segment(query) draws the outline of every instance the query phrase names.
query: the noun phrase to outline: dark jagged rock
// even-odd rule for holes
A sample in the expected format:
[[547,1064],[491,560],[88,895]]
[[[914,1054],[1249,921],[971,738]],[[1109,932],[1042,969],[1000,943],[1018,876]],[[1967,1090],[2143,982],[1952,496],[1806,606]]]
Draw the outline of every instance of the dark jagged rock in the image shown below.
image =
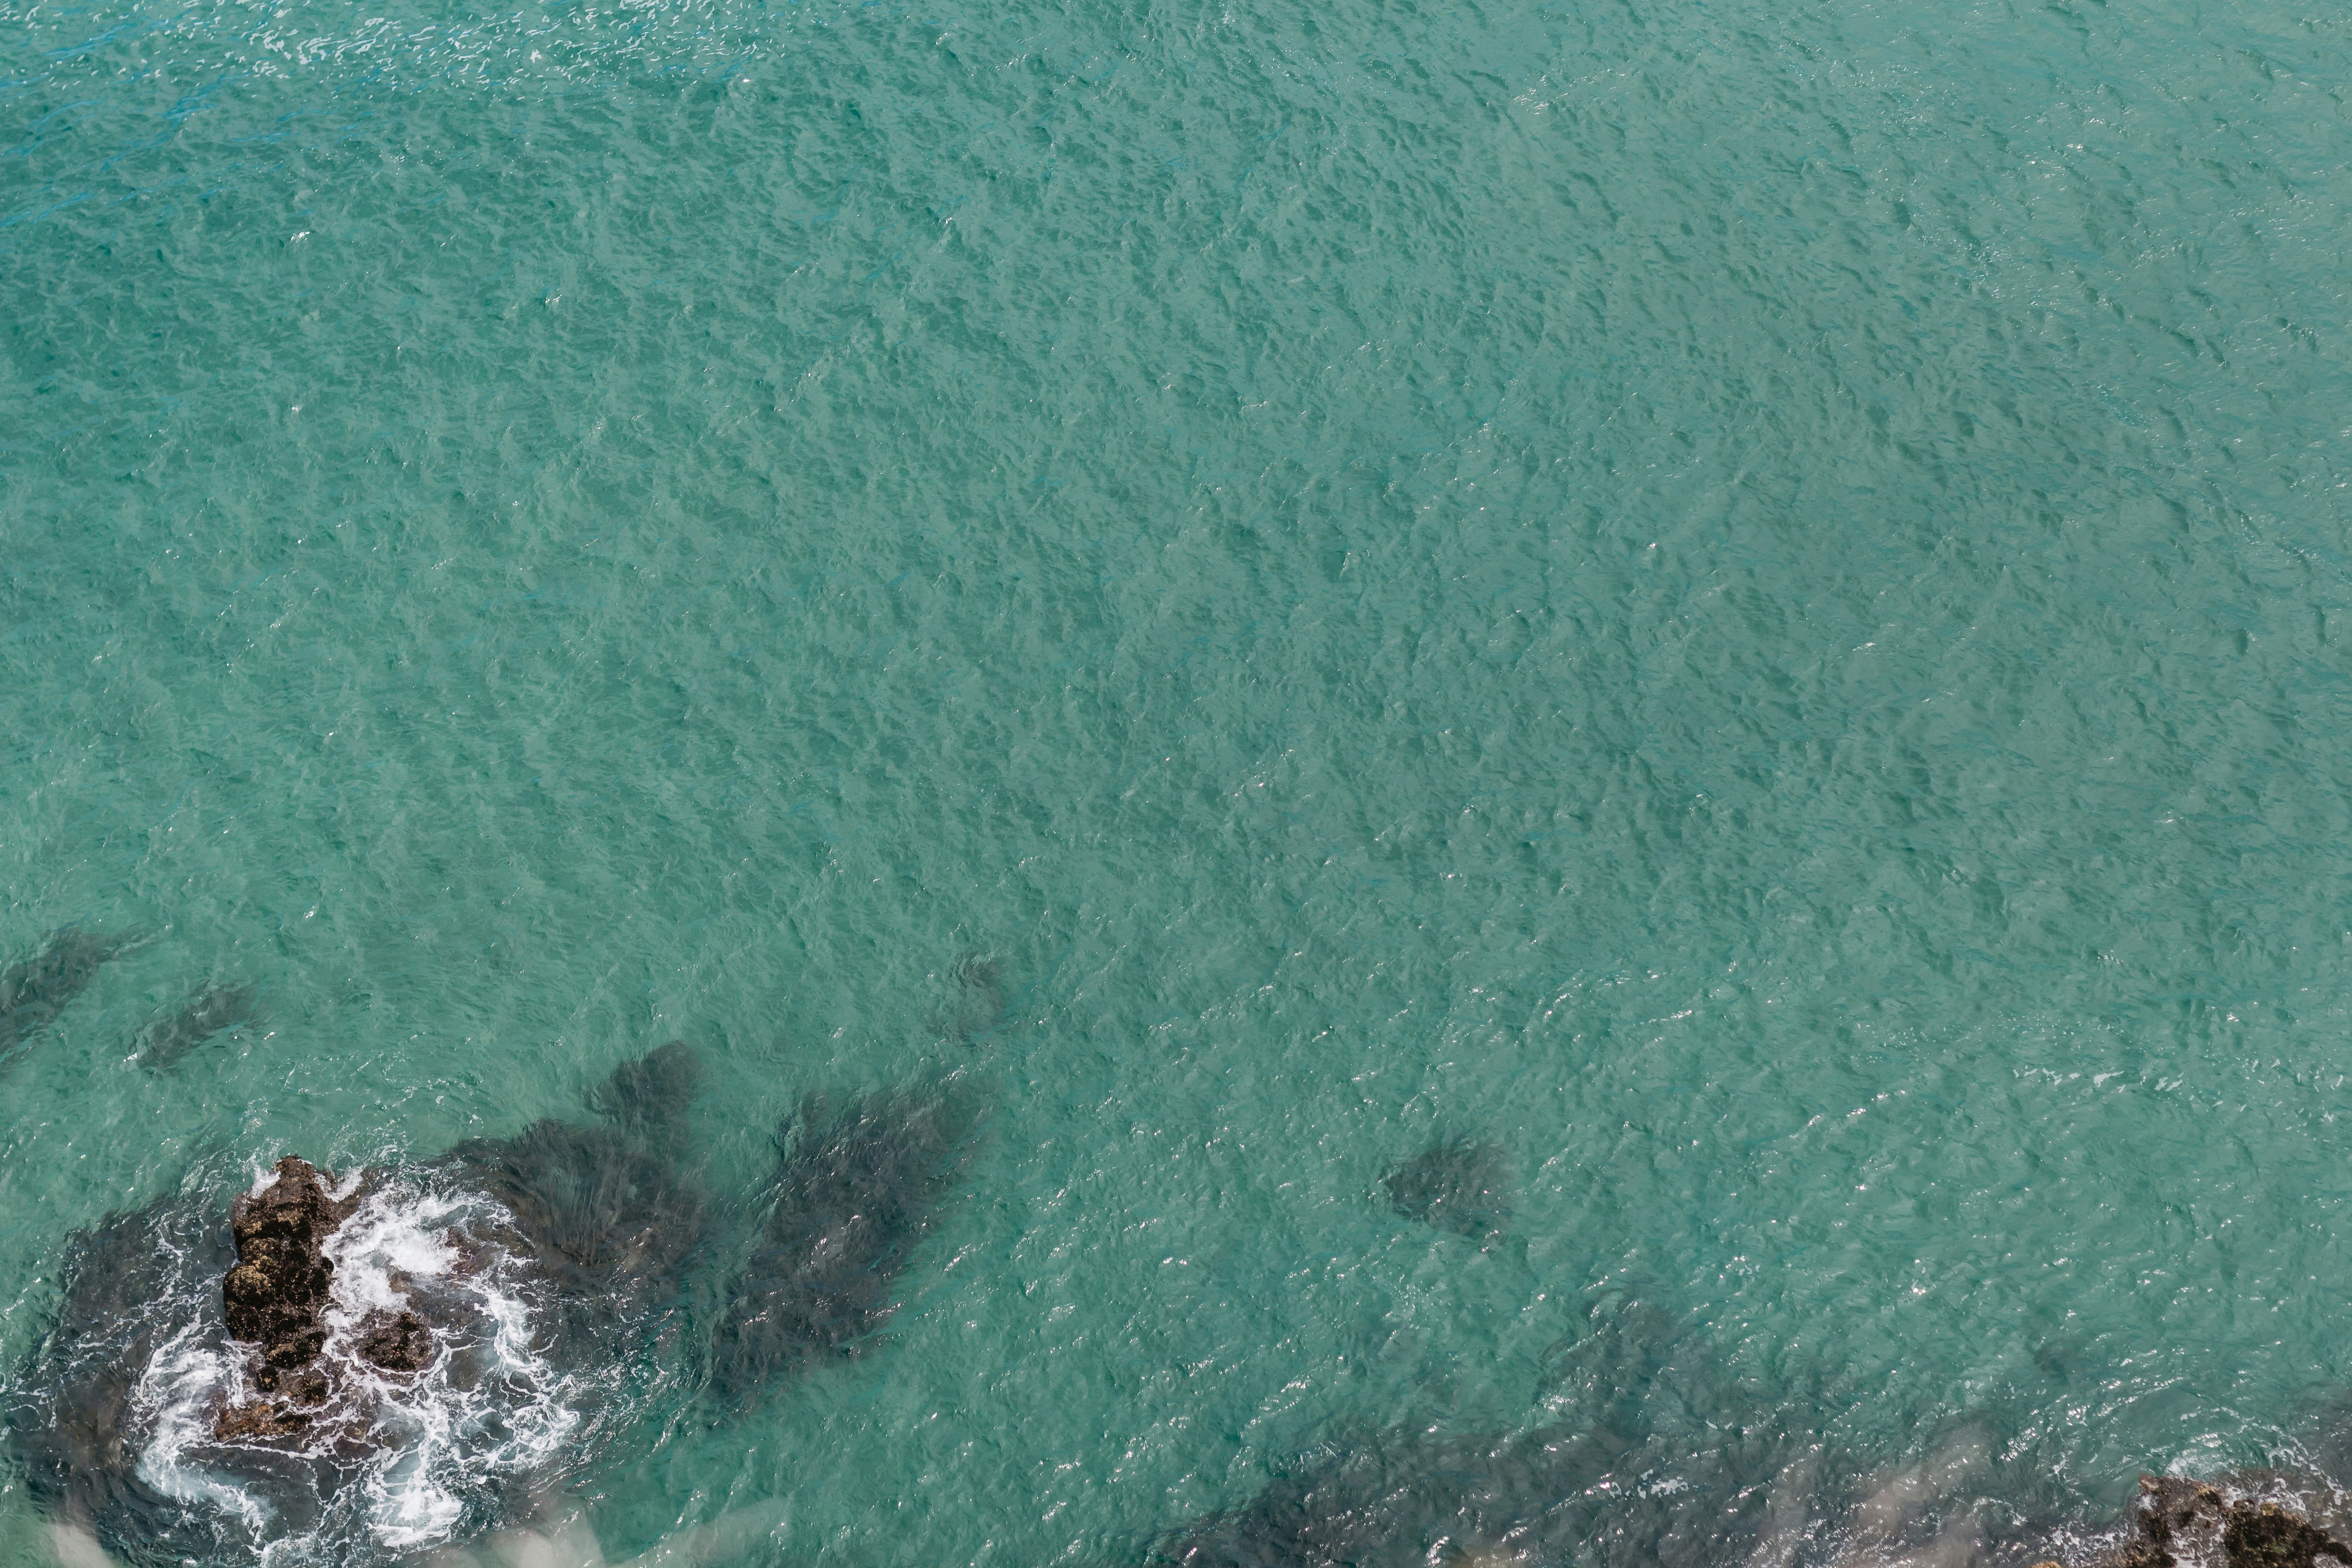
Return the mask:
[[891,1314],[895,1284],[959,1175],[975,1122],[968,1103],[951,1086],[885,1089],[840,1104],[822,1095],[806,1098],[782,1133],[783,1149],[767,1194],[768,1212],[759,1245],[734,1283],[715,1339],[714,1387],[730,1402],[750,1400],[776,1372],[854,1352]]
[[380,1311],[373,1314],[362,1323],[356,1352],[363,1360],[383,1370],[399,1373],[420,1372],[431,1364],[436,1353],[431,1332],[425,1321],[414,1312],[404,1310],[395,1315]]
[[277,1442],[305,1436],[312,1421],[311,1413],[289,1402],[262,1398],[223,1410],[215,1422],[215,1439],[226,1443]]
[[224,1279],[223,1295],[227,1329],[231,1338],[258,1346],[256,1384],[265,1392],[278,1392],[280,1382],[318,1357],[328,1337],[323,1315],[330,1298],[332,1267],[321,1248],[344,1214],[325,1189],[319,1172],[300,1157],[289,1155],[277,1162],[275,1182],[262,1193],[236,1197],[231,1211],[231,1227],[239,1260]]
[[1456,1138],[1439,1140],[1383,1178],[1394,1210],[1400,1215],[1458,1235],[1474,1237],[1498,1233],[1507,1226],[1512,1208],[1510,1172],[1507,1159],[1497,1146]]
[[140,1064],[151,1070],[164,1070],[175,1067],[184,1056],[217,1035],[252,1021],[256,989],[250,985],[206,987],[194,994],[173,1017],[156,1022],[141,1035],[136,1052]]
[[2128,1533],[2120,1546],[2103,1560],[2103,1568],[2178,1568],[2179,1564],[2210,1565],[2226,1563],[2229,1568],[2313,1568],[2327,1560],[2352,1565],[2352,1549],[2317,1526],[2299,1510],[2284,1506],[2276,1494],[2297,1495],[2276,1472],[2242,1471],[2211,1483],[2184,1477],[2143,1475],[2127,1521]]
[[2269,1502],[2256,1504],[2241,1501],[2228,1506],[2222,1537],[2223,1546],[2232,1568],[2309,1568],[2322,1557],[2352,1564],[2352,1548],[2329,1537],[2304,1517]]
[[101,966],[125,950],[125,940],[68,928],[53,932],[34,955],[0,972],[0,1052],[7,1051],[49,1022],[87,988]]

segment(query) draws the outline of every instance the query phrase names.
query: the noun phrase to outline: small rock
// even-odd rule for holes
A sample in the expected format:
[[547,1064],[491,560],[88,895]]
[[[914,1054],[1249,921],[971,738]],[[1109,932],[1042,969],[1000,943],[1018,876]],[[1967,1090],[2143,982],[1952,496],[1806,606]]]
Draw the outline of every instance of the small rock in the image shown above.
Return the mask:
[[363,1321],[357,1352],[363,1360],[384,1371],[413,1373],[431,1365],[436,1353],[427,1325],[413,1312],[404,1311],[395,1316],[377,1311]]
[[225,1408],[215,1419],[213,1436],[224,1442],[277,1439],[302,1435],[310,1424],[310,1416],[302,1411],[285,1408],[274,1400],[264,1399]]

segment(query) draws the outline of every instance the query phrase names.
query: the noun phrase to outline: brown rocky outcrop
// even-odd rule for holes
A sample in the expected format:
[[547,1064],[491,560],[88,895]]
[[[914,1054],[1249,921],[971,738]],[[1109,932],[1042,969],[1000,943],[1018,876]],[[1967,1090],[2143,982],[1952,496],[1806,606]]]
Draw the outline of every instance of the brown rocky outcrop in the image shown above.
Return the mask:
[[401,1373],[419,1372],[431,1365],[435,1353],[431,1333],[425,1322],[412,1311],[403,1311],[395,1315],[379,1311],[372,1314],[363,1324],[356,1350],[361,1358],[382,1370]]
[[2284,1479],[2268,1472],[2245,1472],[2215,1483],[2182,1477],[2144,1475],[2128,1519],[2129,1535],[2101,1568],[2327,1568],[2332,1562],[2352,1567],[2352,1549],[2297,1510],[2262,1493],[2280,1491]]
[[326,1376],[315,1363],[327,1341],[324,1313],[330,1300],[333,1264],[323,1256],[323,1244],[343,1216],[314,1166],[291,1154],[277,1163],[275,1182],[261,1194],[238,1195],[232,1205],[231,1228],[239,1261],[224,1279],[223,1291],[227,1330],[233,1339],[257,1345],[253,1373],[255,1386],[271,1397],[228,1407],[215,1419],[215,1436],[226,1441],[297,1436],[310,1424],[306,1408],[323,1405],[331,1393]]
[[[323,1252],[327,1241],[354,1205],[333,1200],[320,1170],[291,1154],[278,1162],[274,1184],[259,1194],[240,1195],[232,1205],[231,1226],[238,1260],[222,1282],[225,1313],[230,1338],[254,1346],[253,1384],[266,1396],[224,1409],[215,1422],[215,1436],[223,1440],[264,1440],[301,1436],[333,1393],[332,1368],[323,1360],[334,1266]],[[430,1364],[435,1355],[430,1330],[415,1313],[374,1313],[362,1327],[355,1350],[361,1357],[384,1371],[415,1372]]]
[[324,1347],[327,1331],[322,1317],[330,1298],[333,1265],[323,1256],[323,1244],[342,1217],[317,1170],[303,1160],[291,1154],[278,1162],[274,1184],[262,1193],[236,1198],[230,1222],[239,1261],[224,1280],[224,1301],[230,1337],[260,1346],[255,1383],[266,1392],[275,1392],[285,1376],[314,1360]]

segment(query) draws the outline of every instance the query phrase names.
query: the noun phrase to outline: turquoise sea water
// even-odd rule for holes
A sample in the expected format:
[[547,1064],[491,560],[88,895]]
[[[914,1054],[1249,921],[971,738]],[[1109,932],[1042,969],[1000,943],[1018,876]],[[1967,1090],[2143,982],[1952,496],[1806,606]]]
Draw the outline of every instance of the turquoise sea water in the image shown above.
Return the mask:
[[[710,1067],[695,1136],[721,1194],[749,1188],[799,1096],[961,1068],[993,1109],[962,1194],[907,1276],[888,1342],[728,1425],[673,1383],[575,1484],[615,1559],[737,1508],[782,1500],[764,1563],[1098,1563],[1252,1491],[1332,1433],[1389,1421],[1498,1431],[1530,1418],[1547,1357],[1612,1289],[1655,1299],[1780,1415],[1867,1470],[1979,1433],[2095,1519],[2146,1468],[2214,1468],[2321,1446],[2351,1370],[2352,924],[2352,24],[2331,6],[2198,4],[862,5],[0,2],[0,964],[68,924],[148,938],[13,1054],[0,1089],[0,1358],[14,1368],[43,1332],[68,1233],[204,1170],[402,1158],[562,1114],[615,1062],[682,1036]],[[1441,1132],[1498,1142],[1518,1176],[1512,1226],[1489,1247],[1391,1213],[1381,1173]],[[159,1075],[129,1060],[139,1033],[206,979],[256,986],[259,1018]],[[0,1552],[37,1561],[30,1501],[0,1492]]]

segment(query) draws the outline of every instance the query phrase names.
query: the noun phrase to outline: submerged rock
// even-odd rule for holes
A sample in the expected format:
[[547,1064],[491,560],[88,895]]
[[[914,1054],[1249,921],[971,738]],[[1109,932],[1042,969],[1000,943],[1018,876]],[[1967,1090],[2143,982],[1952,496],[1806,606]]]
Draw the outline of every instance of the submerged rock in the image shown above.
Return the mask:
[[819,1094],[806,1099],[782,1131],[782,1151],[766,1194],[768,1213],[756,1250],[730,1289],[715,1344],[714,1388],[729,1401],[746,1402],[775,1373],[829,1357],[849,1356],[887,1321],[894,1306],[894,1287],[960,1174],[975,1121],[969,1104],[952,1085],[881,1090],[842,1103]]
[[500,1205],[511,1218],[512,1232],[502,1244],[539,1284],[550,1302],[552,1350],[566,1367],[613,1358],[643,1328],[655,1305],[674,1296],[704,1231],[706,1200],[700,1188],[661,1152],[608,1128],[583,1128],[549,1119],[509,1138],[471,1140],[454,1148],[443,1167]]
[[[256,1192],[171,1198],[107,1220],[68,1244],[58,1321],[9,1384],[8,1436],[35,1499],[62,1530],[82,1532],[119,1562],[394,1568],[523,1518],[551,1479],[592,1461],[602,1438],[627,1427],[629,1380],[684,1322],[687,1273],[707,1239],[706,1197],[678,1159],[684,1116],[700,1079],[691,1049],[674,1044],[616,1069],[589,1098],[605,1125],[541,1121],[508,1138],[470,1140],[433,1163],[369,1172],[339,1200],[332,1175],[287,1154]],[[964,1099],[937,1088],[803,1103],[777,1166],[759,1250],[722,1327],[723,1386],[746,1398],[778,1370],[853,1352],[890,1313],[894,1285],[960,1170],[972,1120]]]
[[520,1286],[503,1213],[478,1195],[417,1171],[373,1173],[340,1204],[320,1171],[289,1155],[261,1188],[226,1204],[201,1194],[109,1218],[68,1245],[58,1321],[13,1380],[8,1437],[37,1501],[62,1528],[84,1530],[115,1562],[385,1568],[413,1560],[412,1545],[494,1528],[579,1428],[564,1381],[535,1351],[544,1305]]
[[53,932],[34,955],[0,972],[0,1052],[6,1052],[49,1022],[90,984],[100,967],[125,950],[128,942],[120,937],[102,936],[72,927]]
[[1594,1304],[1585,1330],[1552,1350],[1538,1395],[1542,1415],[1529,1426],[1484,1433],[1432,1423],[1339,1430],[1244,1501],[1197,1519],[1151,1543],[1150,1558],[1182,1568],[1791,1568],[1812,1507],[1846,1479],[1825,1468],[1814,1443],[1717,1363],[1702,1331],[1692,1322],[1622,1287]]
[[256,991],[252,985],[209,986],[195,993],[174,1016],[153,1024],[141,1035],[135,1054],[142,1066],[151,1070],[171,1069],[190,1052],[215,1036],[252,1021]]
[[1005,959],[997,955],[971,951],[960,956],[948,971],[956,989],[949,1011],[937,1021],[946,1037],[968,1045],[979,1043],[1004,1025],[1010,1011]]
[[177,1561],[211,1536],[186,1542],[174,1539],[185,1507],[140,1477],[142,1427],[133,1408],[141,1376],[164,1343],[184,1329],[184,1316],[203,1307],[195,1292],[217,1279],[233,1257],[226,1216],[208,1200],[165,1194],[135,1210],[112,1213],[69,1241],[58,1274],[64,1290],[55,1321],[9,1385],[7,1436],[34,1500],[55,1519],[93,1530],[118,1553],[134,1562]]
[[1457,1138],[1441,1139],[1388,1173],[1383,1182],[1397,1214],[1458,1235],[1474,1237],[1498,1233],[1507,1226],[1512,1212],[1511,1177],[1507,1160],[1498,1146]]
[[686,1113],[699,1089],[702,1073],[698,1054],[686,1041],[675,1040],[643,1057],[621,1065],[586,1096],[589,1110],[613,1122],[624,1133],[651,1146],[671,1151],[683,1138],[686,1129]]

